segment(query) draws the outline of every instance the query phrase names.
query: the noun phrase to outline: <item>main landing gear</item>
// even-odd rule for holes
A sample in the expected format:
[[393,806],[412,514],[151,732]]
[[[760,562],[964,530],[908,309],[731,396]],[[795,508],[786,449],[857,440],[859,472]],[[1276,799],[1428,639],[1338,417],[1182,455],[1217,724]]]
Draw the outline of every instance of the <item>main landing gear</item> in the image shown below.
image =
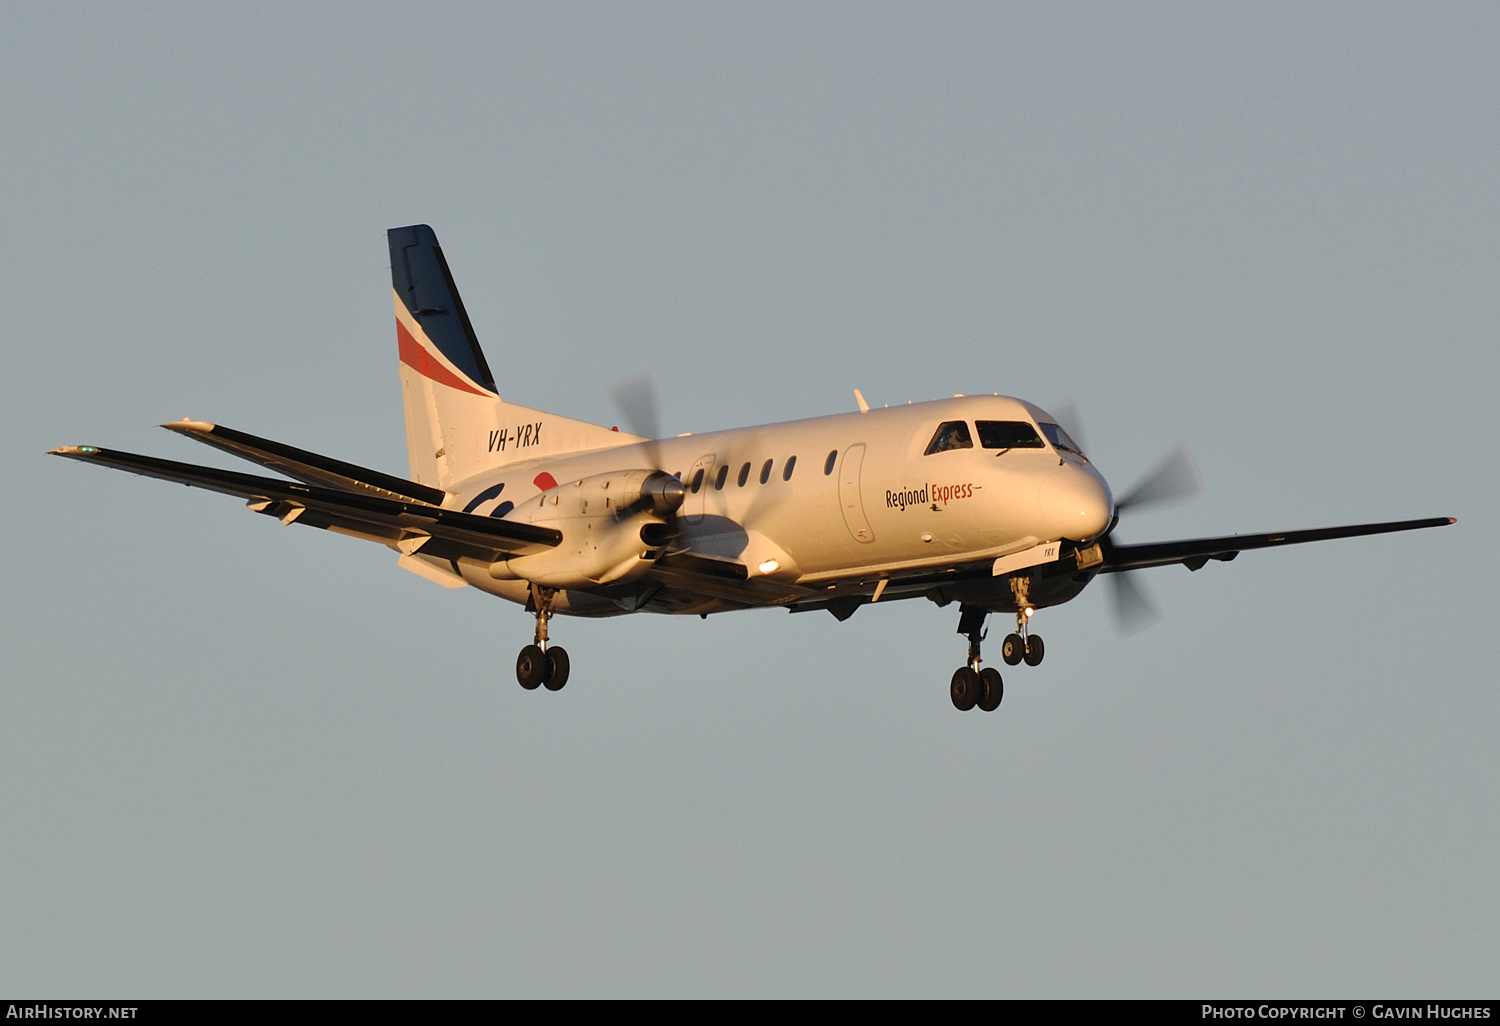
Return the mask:
[[548,622],[551,616],[551,603],[555,593],[553,589],[533,585],[526,609],[535,613],[537,622],[534,643],[523,648],[517,658],[516,673],[518,682],[523,689],[532,690],[542,686],[551,691],[561,690],[568,680],[570,665],[566,650],[559,646],[548,646]]
[[[998,671],[989,667],[981,668],[981,644],[987,635],[984,624],[989,612],[981,607],[961,606],[961,616],[957,632],[968,637],[969,647],[967,664],[954,672],[950,685],[950,697],[957,710],[967,711],[976,707],[986,712],[994,711],[1001,703],[1004,694],[1002,677]],[[1009,665],[1016,665],[1023,661],[1034,667],[1042,662],[1044,649],[1041,637],[1029,634],[1026,624],[1035,610],[1027,605],[1017,615],[1017,630],[1002,641],[1002,659]]]
[[955,707],[961,711],[967,711],[976,707],[988,713],[997,709],[1003,699],[1003,681],[999,671],[989,667],[980,670],[980,646],[987,633],[983,628],[988,612],[982,608],[962,606],[958,633],[967,635],[969,642],[968,662],[953,674],[950,684],[950,697]]

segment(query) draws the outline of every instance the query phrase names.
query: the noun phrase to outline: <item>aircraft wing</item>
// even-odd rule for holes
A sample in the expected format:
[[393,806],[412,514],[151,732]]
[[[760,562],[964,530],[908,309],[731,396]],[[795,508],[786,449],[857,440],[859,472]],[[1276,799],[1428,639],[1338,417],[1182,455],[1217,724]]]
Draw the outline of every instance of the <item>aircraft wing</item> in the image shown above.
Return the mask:
[[185,420],[161,425],[165,428],[306,483],[324,485],[343,490],[378,495],[399,500],[414,500],[439,506],[447,495],[443,490],[341,461],[215,424]]
[[1209,560],[1230,561],[1242,551],[1334,539],[1446,526],[1456,523],[1456,518],[1439,517],[1406,521],[1353,525],[1273,533],[1243,535],[1128,545],[1102,542],[1104,561],[1098,572],[1108,573],[1181,563],[1191,570],[1198,570]]
[[244,498],[252,510],[277,517],[287,524],[296,522],[386,544],[409,556],[417,551],[449,560],[466,556],[489,560],[544,551],[561,543],[561,533],[553,529],[443,509],[423,503],[239,473],[89,446],[69,446],[53,450],[52,454]]

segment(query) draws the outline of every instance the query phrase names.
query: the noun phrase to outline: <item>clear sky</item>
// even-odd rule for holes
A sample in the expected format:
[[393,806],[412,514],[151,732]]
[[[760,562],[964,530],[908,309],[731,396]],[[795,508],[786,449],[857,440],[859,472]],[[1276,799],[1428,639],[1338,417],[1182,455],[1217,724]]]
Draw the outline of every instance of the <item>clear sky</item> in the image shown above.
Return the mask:
[[[1493,996],[1500,962],[1500,709],[1494,664],[1500,292],[1500,6],[1344,4],[7,5],[0,14],[0,144],[9,366],[0,383],[0,524],[0,992],[62,996],[980,995],[985,996]],[[232,499],[43,456],[57,444],[92,443],[227,466],[236,462],[152,426],[192,415],[400,474],[406,469],[384,230],[417,221],[435,226],[505,397],[563,415],[613,422],[607,386],[642,369],[656,375],[665,432],[697,431],[850,410],[855,386],[874,404],[992,391],[1082,408],[1093,458],[1120,492],[1177,442],[1193,446],[1208,492],[1120,528],[1130,541],[1454,514],[1456,528],[1242,555],[1235,563],[1144,572],[1165,620],[1136,637],[1112,633],[1101,584],[1034,621],[1049,646],[1043,667],[1010,669],[1000,712],[957,714],[945,689],[965,653],[954,608],[884,602],[841,624],[821,612],[554,622],[574,669],[563,693],[523,693],[512,670],[532,623],[517,606],[401,573],[389,550],[251,515]]]

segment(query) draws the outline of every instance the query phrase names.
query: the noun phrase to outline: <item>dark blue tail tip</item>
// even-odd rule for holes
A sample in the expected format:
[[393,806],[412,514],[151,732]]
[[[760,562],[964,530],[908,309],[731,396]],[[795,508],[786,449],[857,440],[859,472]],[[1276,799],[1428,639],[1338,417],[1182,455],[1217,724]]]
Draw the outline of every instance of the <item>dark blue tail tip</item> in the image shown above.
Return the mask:
[[425,224],[417,224],[408,226],[388,229],[388,243],[394,249],[418,245],[435,246],[439,244],[435,233],[431,227]]

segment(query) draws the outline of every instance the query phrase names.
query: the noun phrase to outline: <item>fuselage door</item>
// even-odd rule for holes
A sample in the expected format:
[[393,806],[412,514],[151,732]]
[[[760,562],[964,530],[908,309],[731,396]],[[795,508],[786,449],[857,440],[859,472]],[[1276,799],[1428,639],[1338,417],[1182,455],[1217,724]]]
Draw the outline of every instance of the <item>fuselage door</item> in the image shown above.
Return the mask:
[[711,478],[716,462],[716,454],[706,454],[698,458],[684,477],[682,483],[688,488],[688,493],[682,510],[688,524],[699,524],[703,519],[707,494],[712,485]]
[[863,510],[860,485],[862,465],[866,447],[862,442],[849,446],[843,455],[839,472],[839,498],[844,520],[852,536],[860,543],[873,543],[876,538]]

